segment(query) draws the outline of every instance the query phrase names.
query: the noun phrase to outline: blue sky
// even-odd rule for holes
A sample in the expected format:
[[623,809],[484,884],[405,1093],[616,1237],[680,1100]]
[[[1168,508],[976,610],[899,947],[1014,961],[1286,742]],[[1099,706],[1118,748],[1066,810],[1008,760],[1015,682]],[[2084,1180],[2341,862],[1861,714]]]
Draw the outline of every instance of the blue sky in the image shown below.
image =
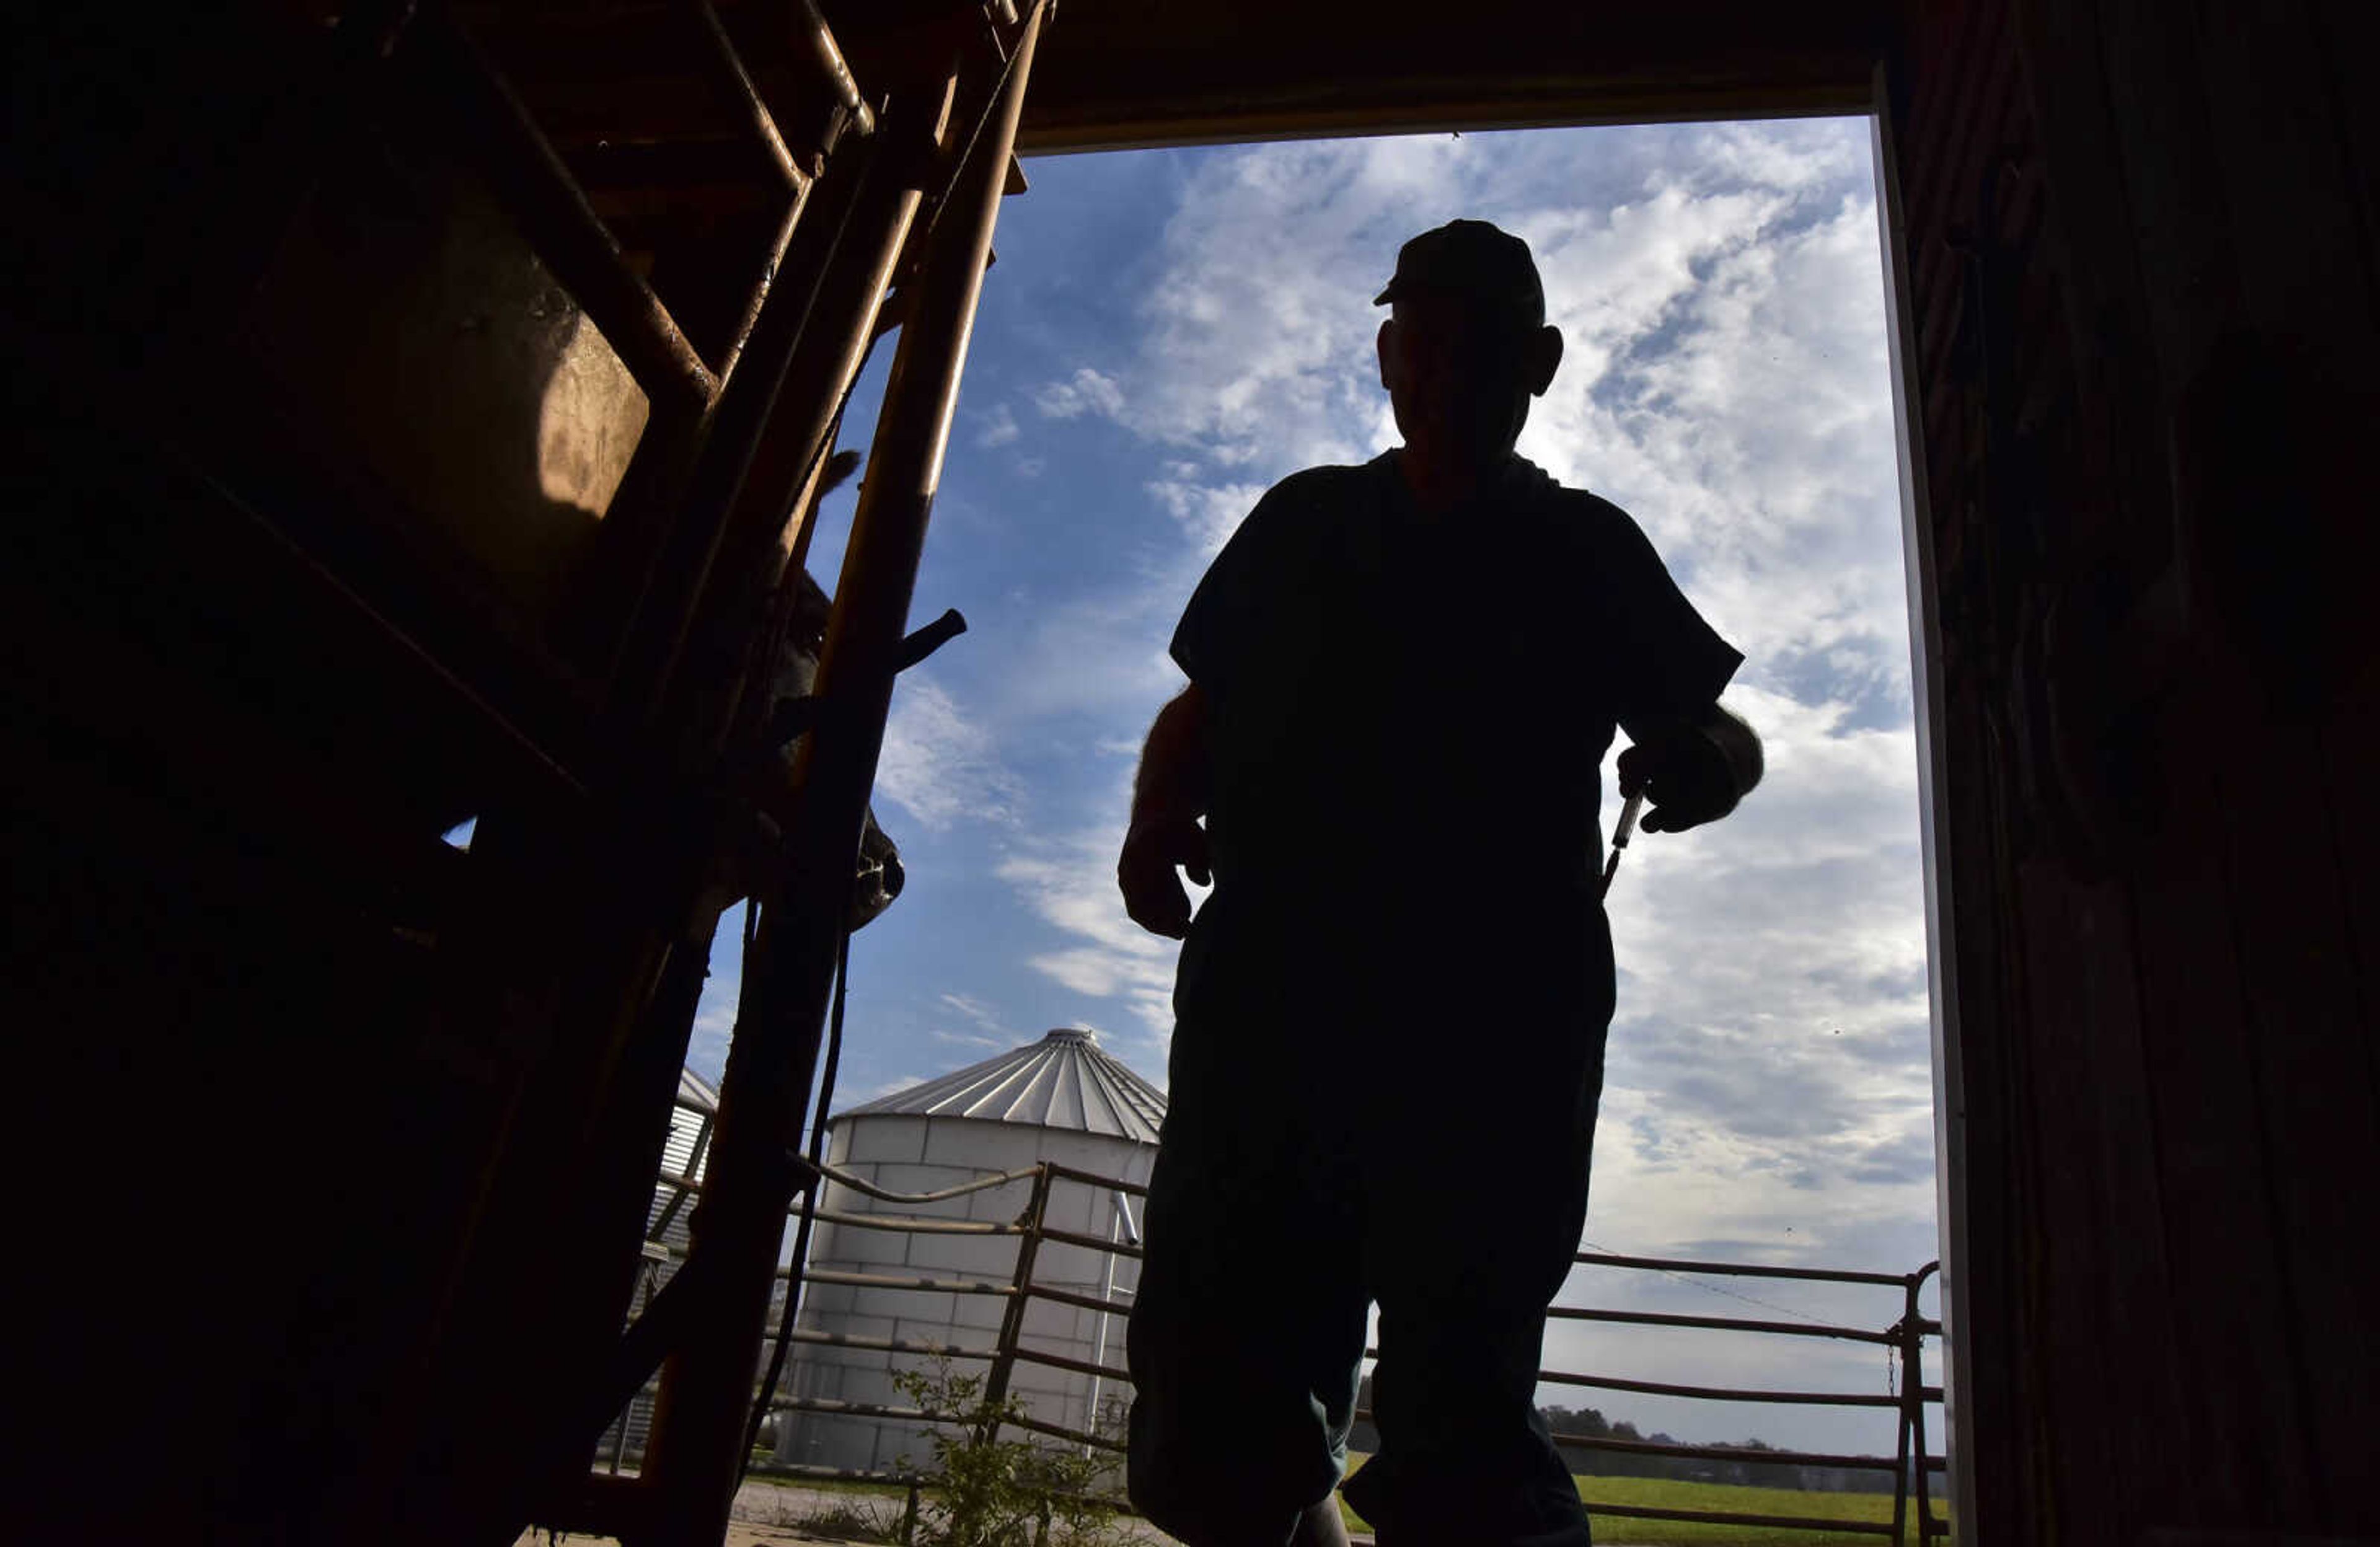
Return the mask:
[[[1395,440],[1371,359],[1375,294],[1404,237],[1459,214],[1489,217],[1532,241],[1569,355],[1521,448],[1566,482],[1593,488],[1633,513],[1706,615],[1749,657],[1727,700],[1767,737],[1768,783],[1727,823],[1635,846],[1611,907],[1621,968],[1588,1236],[1618,1251],[1907,1271],[1936,1255],[1930,1070],[1904,581],[1868,126],[1854,120],[1626,128],[1150,152],[1030,161],[1031,192],[1005,201],[912,619],[960,607],[972,629],[900,685],[875,803],[909,871],[907,894],[854,943],[849,1033],[838,1108],[1074,1023],[1161,1082],[1174,946],[1136,932],[1116,902],[1111,873],[1140,735],[1181,681],[1163,645],[1197,575],[1266,484],[1304,465],[1365,459]],[[1721,1356],[1730,1383],[1883,1389],[1881,1354],[1779,1339],[1748,1347],[1571,1328],[1548,1338],[1548,1365],[1674,1380]],[[1890,1427],[1876,1416],[1548,1393],[1682,1435],[1888,1449]],[[1766,1315],[1695,1285],[1578,1276],[1570,1297],[1596,1303]],[[734,928],[722,930],[689,1061],[715,1075],[731,1028],[737,959]],[[1881,1327],[1899,1310],[1874,1298],[1736,1285],[1770,1304]],[[811,566],[832,587],[853,501],[847,489],[824,512]],[[863,447],[885,359],[864,380],[844,441]]]

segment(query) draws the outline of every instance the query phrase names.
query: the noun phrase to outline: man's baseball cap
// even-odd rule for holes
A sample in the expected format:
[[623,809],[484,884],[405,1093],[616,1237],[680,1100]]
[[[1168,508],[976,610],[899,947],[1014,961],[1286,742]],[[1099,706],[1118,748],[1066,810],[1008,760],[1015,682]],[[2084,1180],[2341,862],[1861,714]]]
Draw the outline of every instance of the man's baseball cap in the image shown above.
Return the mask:
[[1422,291],[1463,298],[1530,328],[1543,325],[1545,311],[1542,285],[1529,248],[1524,240],[1484,220],[1458,219],[1409,239],[1400,250],[1393,277],[1373,302],[1380,306]]

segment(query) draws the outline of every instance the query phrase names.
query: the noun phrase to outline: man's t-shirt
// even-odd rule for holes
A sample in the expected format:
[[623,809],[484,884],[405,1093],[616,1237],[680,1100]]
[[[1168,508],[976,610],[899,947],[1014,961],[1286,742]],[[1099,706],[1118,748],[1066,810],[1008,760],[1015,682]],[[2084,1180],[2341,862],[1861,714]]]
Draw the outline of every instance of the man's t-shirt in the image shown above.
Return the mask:
[[1225,893],[1421,920],[1475,894],[1484,913],[1532,900],[1591,897],[1601,858],[1599,766],[1619,722],[1638,725],[1697,711],[1713,702],[1742,659],[1688,603],[1634,521],[1606,500],[1562,487],[1517,457],[1499,485],[1467,506],[1424,517],[1390,452],[1363,466],[1310,469],[1273,487],[1237,530],[1195,591],[1171,643],[1173,659],[1207,692],[1214,786],[1208,822],[1218,884]]

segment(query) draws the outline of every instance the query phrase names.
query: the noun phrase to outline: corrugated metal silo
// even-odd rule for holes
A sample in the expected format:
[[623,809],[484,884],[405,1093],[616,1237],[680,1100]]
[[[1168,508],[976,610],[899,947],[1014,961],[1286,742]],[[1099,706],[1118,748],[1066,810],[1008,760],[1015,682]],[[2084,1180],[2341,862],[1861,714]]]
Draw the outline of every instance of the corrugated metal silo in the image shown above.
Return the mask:
[[[1166,1104],[1163,1093],[1100,1047],[1090,1030],[1062,1028],[998,1056],[853,1109],[831,1120],[829,1163],[887,1189],[918,1194],[1045,1162],[1145,1185]],[[997,1295],[815,1284],[805,1290],[801,1326],[817,1331],[988,1350],[995,1345],[1008,1299]],[[1014,1275],[1018,1236],[913,1234],[821,1222],[810,1249],[810,1269],[1008,1284]],[[798,1411],[780,1419],[780,1461],[856,1470],[892,1470],[905,1456],[922,1468],[931,1458],[928,1434],[910,1422]],[[931,1362],[918,1355],[799,1344],[783,1390],[797,1397],[910,1407],[892,1383],[892,1371]],[[1084,1374],[1019,1361],[1010,1384],[1037,1419],[1078,1430],[1120,1424],[1127,1393]],[[1124,1317],[1038,1299],[1028,1304],[1022,1342],[1030,1348],[1114,1367],[1123,1363]],[[1042,1242],[1033,1275],[1037,1284],[1125,1300],[1137,1279],[1135,1259],[1059,1241]],[[827,1211],[1011,1222],[1028,1206],[1031,1183],[1023,1180],[929,1206],[880,1202],[831,1183],[821,1200]],[[1046,1224],[1104,1240],[1135,1238],[1138,1199],[1071,1180],[1053,1181]],[[961,1372],[985,1371],[985,1360],[954,1361]]]

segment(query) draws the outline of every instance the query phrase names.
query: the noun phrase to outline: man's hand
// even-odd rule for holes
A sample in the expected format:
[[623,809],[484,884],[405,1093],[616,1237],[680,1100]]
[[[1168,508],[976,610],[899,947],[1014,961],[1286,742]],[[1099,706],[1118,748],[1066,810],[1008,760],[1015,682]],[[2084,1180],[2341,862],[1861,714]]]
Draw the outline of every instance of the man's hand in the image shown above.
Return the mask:
[[1696,719],[1631,731],[1635,743],[1621,753],[1617,762],[1619,787],[1623,797],[1644,791],[1655,804],[1640,822],[1645,832],[1681,832],[1726,816],[1760,779],[1764,764],[1758,738],[1743,722],[1714,705]]
[[1176,872],[1177,866],[1200,886],[1211,883],[1210,864],[1206,833],[1195,819],[1184,817],[1152,817],[1135,820],[1126,834],[1118,866],[1118,880],[1128,915],[1141,927],[1160,935],[1179,939],[1186,935],[1191,915],[1189,897]]

